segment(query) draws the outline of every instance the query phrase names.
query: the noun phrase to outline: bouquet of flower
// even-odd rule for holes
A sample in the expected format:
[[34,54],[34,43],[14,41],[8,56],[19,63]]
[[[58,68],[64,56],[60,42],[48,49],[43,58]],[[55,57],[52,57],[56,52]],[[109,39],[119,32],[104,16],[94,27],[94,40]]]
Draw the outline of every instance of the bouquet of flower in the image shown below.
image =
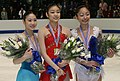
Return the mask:
[[[2,55],[7,57],[10,58],[14,58],[14,59],[22,57],[24,53],[29,47],[29,42],[27,38],[24,39],[18,35],[16,35],[15,38],[13,38],[9,37],[8,39],[3,41],[0,45],[0,46],[2,50]],[[33,53],[33,58],[25,60],[27,61],[25,62],[28,62],[35,73],[39,73],[39,71],[44,69],[44,68],[41,62],[42,62],[40,55],[39,57],[39,52],[37,51],[32,51]]]
[[72,60],[76,59],[76,58],[81,56],[82,57],[86,56],[85,49],[83,43],[78,36],[77,38],[76,38],[72,36],[69,38],[65,39],[63,43],[62,44],[59,55],[60,58],[66,60]]
[[19,35],[15,35],[17,36],[14,38],[9,37],[8,40],[4,40],[2,43],[1,45],[0,43],[1,49],[2,47],[2,52],[3,56],[9,57],[12,58],[18,58],[22,56],[23,56],[24,52],[28,49],[29,45],[28,39],[24,39],[26,40],[22,39]]
[[98,41],[98,53],[106,58],[107,56],[108,58],[108,56],[107,52],[109,48],[112,48],[116,53],[117,55],[117,53],[120,49],[120,34],[119,36],[115,36],[114,34],[109,35],[111,34],[106,34],[108,35],[104,35],[102,39]]
[[89,50],[91,53],[91,58],[87,59],[89,60],[93,60],[97,62],[97,64],[98,62],[100,66],[98,66],[94,68],[89,68],[89,72],[92,73],[99,73],[101,68],[101,65],[105,64],[104,63],[105,58],[109,56],[108,55],[107,53],[109,48],[111,48],[116,52],[118,52],[120,49],[120,36],[116,36],[113,34],[111,35],[107,34],[109,35],[104,35],[104,37],[99,40],[95,37],[93,35],[91,38],[89,44]]

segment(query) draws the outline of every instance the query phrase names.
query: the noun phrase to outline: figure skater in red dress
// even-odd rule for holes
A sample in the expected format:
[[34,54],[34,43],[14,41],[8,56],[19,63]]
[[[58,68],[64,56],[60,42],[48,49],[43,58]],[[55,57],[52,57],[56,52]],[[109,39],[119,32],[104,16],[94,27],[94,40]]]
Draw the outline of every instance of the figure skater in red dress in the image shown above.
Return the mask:
[[40,81],[53,81],[51,80],[50,79],[51,74],[48,73],[48,67],[51,65],[52,68],[54,68],[59,77],[57,81],[70,81],[71,77],[72,79],[72,75],[69,65],[69,61],[65,60],[60,60],[62,61],[57,63],[57,64],[52,61],[54,59],[59,58],[56,56],[58,56],[56,52],[58,51],[60,47],[62,42],[68,37],[71,35],[70,30],[68,28],[64,27],[63,26],[59,24],[60,16],[61,7],[59,5],[55,4],[50,4],[47,9],[46,15],[49,20],[49,22],[47,26],[43,27],[40,28],[38,32],[39,38],[38,36],[40,43],[40,47],[43,58],[46,58],[44,63],[45,65],[46,71],[41,74]]

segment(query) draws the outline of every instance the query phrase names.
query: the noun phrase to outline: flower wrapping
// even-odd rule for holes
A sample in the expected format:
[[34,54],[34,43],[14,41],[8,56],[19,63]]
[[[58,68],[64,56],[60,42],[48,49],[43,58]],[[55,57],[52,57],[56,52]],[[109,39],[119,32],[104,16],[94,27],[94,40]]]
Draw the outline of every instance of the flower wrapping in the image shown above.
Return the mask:
[[96,51],[99,49],[98,46],[98,39],[96,37],[92,36],[89,43],[89,51],[91,52],[91,56],[90,60],[93,60],[99,63],[100,65],[104,64],[104,59],[105,59],[102,55],[98,54],[100,53]]
[[[47,69],[47,73],[50,74],[55,74],[56,72],[56,70],[50,66],[48,66]],[[57,58],[53,58],[52,61],[57,65],[59,64],[57,63],[62,61],[59,57]]]
[[35,73],[39,73],[40,71],[45,69],[42,63],[42,60],[40,55],[38,51],[32,51],[33,59],[29,62],[28,62]]
[[[53,81],[58,81],[58,77],[56,73],[56,70],[52,67],[49,65],[47,68],[47,74],[50,74],[51,75],[50,80]],[[58,62],[62,62],[61,58],[57,57],[59,58],[53,58],[52,60],[57,66],[58,64]],[[64,69],[66,67],[61,68]]]

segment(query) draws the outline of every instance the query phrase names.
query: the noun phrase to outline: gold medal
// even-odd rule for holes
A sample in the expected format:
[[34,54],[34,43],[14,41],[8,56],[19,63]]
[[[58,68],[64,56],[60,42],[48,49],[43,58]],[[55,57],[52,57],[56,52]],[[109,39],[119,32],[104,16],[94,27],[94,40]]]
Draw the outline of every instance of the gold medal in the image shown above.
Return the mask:
[[58,55],[59,54],[59,50],[60,49],[56,48],[54,50],[54,55]]

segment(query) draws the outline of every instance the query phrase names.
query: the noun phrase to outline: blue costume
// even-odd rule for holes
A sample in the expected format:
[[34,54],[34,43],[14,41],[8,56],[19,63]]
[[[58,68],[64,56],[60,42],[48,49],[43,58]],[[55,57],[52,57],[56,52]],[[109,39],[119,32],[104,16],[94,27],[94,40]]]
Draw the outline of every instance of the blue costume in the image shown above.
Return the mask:
[[[35,61],[38,62],[42,62],[41,57],[39,54],[39,50],[38,52],[39,48],[39,44],[38,44],[36,36],[34,34],[35,45],[34,45],[29,36],[28,37],[29,42],[30,46],[29,44],[30,48],[32,48],[33,57],[28,63],[28,60],[27,60],[23,62],[22,63],[19,71],[18,72],[17,76],[16,81],[39,81],[39,73],[35,73],[31,67],[30,65],[34,63]],[[28,35],[28,34],[26,32],[26,35]]]
[[30,66],[31,65],[27,62],[23,62],[19,71],[17,77],[16,81],[39,81],[39,74],[36,74],[32,69]]

